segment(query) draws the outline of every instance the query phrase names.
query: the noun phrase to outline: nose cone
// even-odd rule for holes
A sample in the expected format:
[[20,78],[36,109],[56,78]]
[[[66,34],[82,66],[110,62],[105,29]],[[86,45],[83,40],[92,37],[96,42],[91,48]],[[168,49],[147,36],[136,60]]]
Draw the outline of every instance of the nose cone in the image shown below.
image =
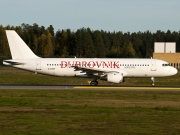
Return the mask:
[[177,74],[178,70],[176,68],[172,68],[171,71],[172,76],[173,75]]

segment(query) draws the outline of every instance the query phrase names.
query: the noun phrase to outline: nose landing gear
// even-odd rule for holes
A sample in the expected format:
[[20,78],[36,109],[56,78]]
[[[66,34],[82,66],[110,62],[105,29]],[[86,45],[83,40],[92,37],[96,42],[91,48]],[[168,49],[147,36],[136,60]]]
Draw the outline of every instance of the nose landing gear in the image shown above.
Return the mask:
[[152,85],[153,86],[155,86],[155,81],[154,77],[151,77]]

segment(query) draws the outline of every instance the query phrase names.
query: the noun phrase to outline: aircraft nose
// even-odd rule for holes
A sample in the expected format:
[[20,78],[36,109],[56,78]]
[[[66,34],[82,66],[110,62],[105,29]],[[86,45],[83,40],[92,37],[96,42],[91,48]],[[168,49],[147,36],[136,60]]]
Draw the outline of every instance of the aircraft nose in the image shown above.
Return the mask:
[[173,68],[171,72],[172,72],[173,75],[177,74],[178,70],[175,68]]

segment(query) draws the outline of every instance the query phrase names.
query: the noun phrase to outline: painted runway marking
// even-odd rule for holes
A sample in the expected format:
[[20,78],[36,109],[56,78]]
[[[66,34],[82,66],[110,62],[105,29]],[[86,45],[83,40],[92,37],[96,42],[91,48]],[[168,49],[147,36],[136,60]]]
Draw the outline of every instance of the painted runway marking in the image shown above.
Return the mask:
[[122,90],[173,90],[180,91],[180,88],[174,87],[100,87],[102,86],[98,87],[86,86],[76,86],[73,88],[78,89],[110,89],[108,90],[112,89],[119,90],[117,89]]

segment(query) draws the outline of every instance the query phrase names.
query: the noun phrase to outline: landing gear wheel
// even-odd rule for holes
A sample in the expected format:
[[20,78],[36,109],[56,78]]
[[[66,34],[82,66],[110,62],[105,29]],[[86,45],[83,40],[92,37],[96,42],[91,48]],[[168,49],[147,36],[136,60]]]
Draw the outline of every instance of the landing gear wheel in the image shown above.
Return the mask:
[[96,79],[95,81],[91,81],[90,84],[92,86],[97,86],[98,85],[98,81]]
[[155,81],[154,77],[151,77],[152,85],[153,86],[155,86]]

